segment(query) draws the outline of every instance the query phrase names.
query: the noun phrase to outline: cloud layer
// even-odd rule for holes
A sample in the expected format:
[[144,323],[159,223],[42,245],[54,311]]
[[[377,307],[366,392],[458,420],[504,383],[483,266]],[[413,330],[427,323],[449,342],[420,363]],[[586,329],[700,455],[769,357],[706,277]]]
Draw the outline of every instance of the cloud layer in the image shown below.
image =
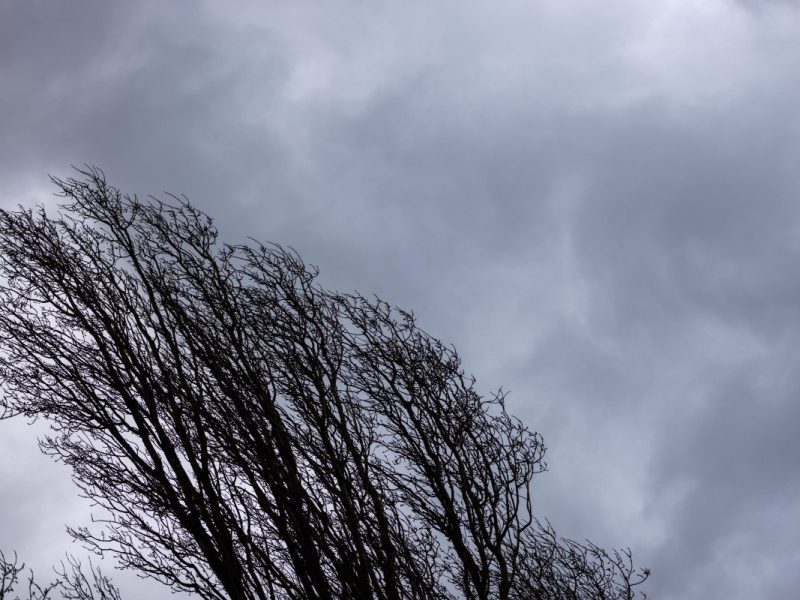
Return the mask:
[[[215,217],[226,240],[251,236],[291,245],[320,268],[325,286],[379,295],[416,312],[426,329],[457,347],[484,390],[506,386],[513,410],[546,437],[552,472],[538,478],[539,510],[565,533],[613,546],[630,545],[641,562],[652,567],[651,598],[676,599],[788,598],[800,585],[799,370],[800,175],[800,15],[793,3],[673,0],[589,2],[335,2],[321,3],[205,3],[5,2],[0,12],[0,203],[53,203],[46,174],[67,175],[70,164],[95,163],[123,190],[141,194],[184,193]],[[35,433],[18,422],[0,422],[0,545],[49,560],[58,555],[62,524],[84,518],[87,509],[72,493],[66,472],[36,455]]]

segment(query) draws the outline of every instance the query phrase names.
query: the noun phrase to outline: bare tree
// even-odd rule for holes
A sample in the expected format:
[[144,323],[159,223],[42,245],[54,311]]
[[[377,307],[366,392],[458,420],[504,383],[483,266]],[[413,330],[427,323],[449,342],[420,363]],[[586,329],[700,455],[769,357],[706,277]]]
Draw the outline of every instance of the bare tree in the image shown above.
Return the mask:
[[[8,557],[0,550],[0,600],[11,600],[11,594],[17,589],[20,574],[25,570],[25,564],[20,562],[18,555],[14,553],[13,557]],[[54,590],[59,587],[59,582],[54,582],[43,585],[39,584],[36,580],[31,570],[27,579],[25,588],[27,593],[23,597],[27,600],[47,600],[51,597]],[[20,600],[21,596],[17,593],[13,600]]]
[[[27,578],[24,595],[14,594],[14,600],[49,600],[57,596],[64,600],[121,600],[119,590],[103,572],[100,568],[90,563],[88,575],[79,560],[72,556],[68,555],[65,562],[61,563],[60,568],[54,569],[58,577],[51,582],[43,585],[37,582],[31,569]],[[11,595],[17,587],[19,576],[25,569],[25,564],[20,562],[18,555],[14,553],[13,558],[7,556],[0,550],[0,600],[11,600]]]
[[87,169],[76,179],[53,179],[66,201],[55,216],[39,210],[0,211],[0,299],[0,363],[5,413],[49,420],[54,434],[42,441],[43,450],[72,467],[76,483],[105,514],[91,526],[71,530],[72,535],[96,552],[113,554],[122,566],[208,600],[329,599],[631,599],[648,572],[633,568],[629,552],[609,553],[596,546],[562,539],[532,514],[531,480],[545,468],[543,440],[506,412],[503,392],[481,397],[454,350],[419,329],[413,316],[380,300],[326,291],[315,283],[316,272],[291,251],[270,244],[220,244],[210,218],[179,197],[143,202],[108,185],[99,169]]

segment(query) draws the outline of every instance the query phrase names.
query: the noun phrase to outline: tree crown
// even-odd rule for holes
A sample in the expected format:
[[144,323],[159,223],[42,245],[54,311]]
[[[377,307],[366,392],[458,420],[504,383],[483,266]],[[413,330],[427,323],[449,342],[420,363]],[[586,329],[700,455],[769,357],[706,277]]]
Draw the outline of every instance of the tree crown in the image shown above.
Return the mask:
[[0,298],[7,309],[0,314],[0,370],[5,414],[48,418],[54,433],[42,442],[44,450],[72,467],[76,484],[104,513],[92,527],[73,528],[72,535],[95,551],[113,553],[121,565],[208,600],[463,598],[630,598],[647,573],[633,568],[629,552],[607,552],[592,544],[561,539],[532,513],[531,478],[545,468],[543,439],[506,411],[503,392],[481,396],[454,350],[418,328],[413,315],[377,299],[328,291],[315,284],[316,273],[295,252],[273,244],[221,244],[210,218],[180,197],[143,202],[110,186],[99,169],[90,168],[69,179],[52,179],[66,200],[55,217],[39,210],[0,211]]

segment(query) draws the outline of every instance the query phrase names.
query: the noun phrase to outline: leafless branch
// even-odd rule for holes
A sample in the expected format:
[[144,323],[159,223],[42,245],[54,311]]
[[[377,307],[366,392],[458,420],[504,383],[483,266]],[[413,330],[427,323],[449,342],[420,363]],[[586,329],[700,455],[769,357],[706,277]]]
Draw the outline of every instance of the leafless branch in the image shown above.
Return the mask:
[[[506,411],[503,392],[481,396],[454,350],[418,328],[414,316],[380,300],[330,292],[316,285],[316,270],[305,265],[294,251],[270,244],[229,245],[220,243],[210,218],[180,197],[143,202],[108,185],[101,171],[87,167],[76,179],[54,180],[66,202],[56,215],[30,210],[0,211],[0,302],[0,381],[5,392],[0,407],[8,415],[47,418],[54,432],[41,443],[47,453],[71,466],[81,492],[105,512],[92,526],[72,529],[73,536],[95,552],[113,554],[122,566],[208,600],[341,599],[630,599],[647,574],[632,567],[629,555],[562,539],[532,515],[532,480],[545,467],[543,439]],[[68,600],[120,600],[115,589],[92,568],[85,577],[71,561],[60,574]],[[17,581],[13,566],[2,578]]]

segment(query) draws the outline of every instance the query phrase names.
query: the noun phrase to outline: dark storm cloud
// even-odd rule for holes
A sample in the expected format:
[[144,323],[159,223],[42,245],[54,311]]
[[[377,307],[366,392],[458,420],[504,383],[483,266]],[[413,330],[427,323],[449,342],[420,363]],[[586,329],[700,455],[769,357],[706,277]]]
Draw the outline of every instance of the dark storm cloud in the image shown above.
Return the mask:
[[[713,573],[720,563],[734,564],[753,575],[764,564],[787,564],[787,534],[796,534],[795,517],[800,478],[796,424],[800,413],[796,399],[797,381],[779,382],[787,373],[776,373],[772,365],[753,365],[746,376],[729,375],[732,380],[721,382],[707,398],[707,402],[692,419],[674,419],[674,430],[684,432],[673,443],[669,452],[663,452],[655,466],[656,494],[665,495],[669,493],[667,482],[681,481],[685,489],[677,503],[672,521],[672,535],[681,540],[681,545],[664,545],[656,555],[657,560],[673,573],[682,573],[688,585],[707,576],[708,594],[717,586],[741,594],[744,590],[734,590],[738,584],[749,588],[750,582],[723,582]],[[779,587],[787,583],[782,581],[769,584]],[[787,383],[794,388],[781,390]],[[765,593],[752,588],[752,594]],[[687,554],[682,548],[692,548]]]
[[[754,580],[760,582],[765,564],[785,564],[786,551],[778,525],[796,509],[798,492],[797,383],[796,378],[797,316],[800,288],[791,273],[799,257],[795,177],[785,160],[795,152],[796,139],[782,131],[787,112],[768,113],[768,109],[744,105],[709,130],[706,124],[649,116],[642,121],[631,115],[615,134],[606,137],[607,153],[594,161],[593,193],[573,222],[582,272],[597,297],[591,320],[598,326],[596,333],[626,348],[618,367],[645,374],[652,381],[663,381],[663,392],[645,388],[631,400],[659,416],[653,424],[653,458],[648,470],[650,517],[659,520],[675,493],[679,496],[665,525],[668,533],[654,559],[669,575],[655,585],[680,597],[746,597]],[[734,562],[750,575],[740,582],[724,569]],[[730,546],[745,539],[746,549]],[[780,597],[777,588],[766,597]],[[673,381],[658,374],[663,368]]]
[[[0,21],[0,203],[50,201],[46,174],[67,175],[69,164],[96,163],[125,191],[147,194],[182,192],[215,217],[225,239],[237,241],[247,235],[293,245],[307,260],[320,265],[325,285],[379,295],[416,311],[424,327],[457,346],[484,390],[507,386],[513,410],[546,435],[552,470],[537,482],[538,507],[568,534],[612,545],[629,544],[654,571],[651,598],[784,598],[797,588],[798,435],[797,369],[800,236],[797,164],[800,154],[800,17],[789,2],[754,8],[735,2],[620,2],[510,3],[490,8],[460,3],[265,5],[241,1],[228,11],[211,4],[6,3]],[[80,506],[59,509],[32,474],[0,492],[2,546],[45,547],[47,532],[32,532],[36,511],[50,511],[55,523],[71,520]],[[23,456],[23,433],[0,434],[0,449]],[[20,479],[21,469],[6,461],[3,475]]]

